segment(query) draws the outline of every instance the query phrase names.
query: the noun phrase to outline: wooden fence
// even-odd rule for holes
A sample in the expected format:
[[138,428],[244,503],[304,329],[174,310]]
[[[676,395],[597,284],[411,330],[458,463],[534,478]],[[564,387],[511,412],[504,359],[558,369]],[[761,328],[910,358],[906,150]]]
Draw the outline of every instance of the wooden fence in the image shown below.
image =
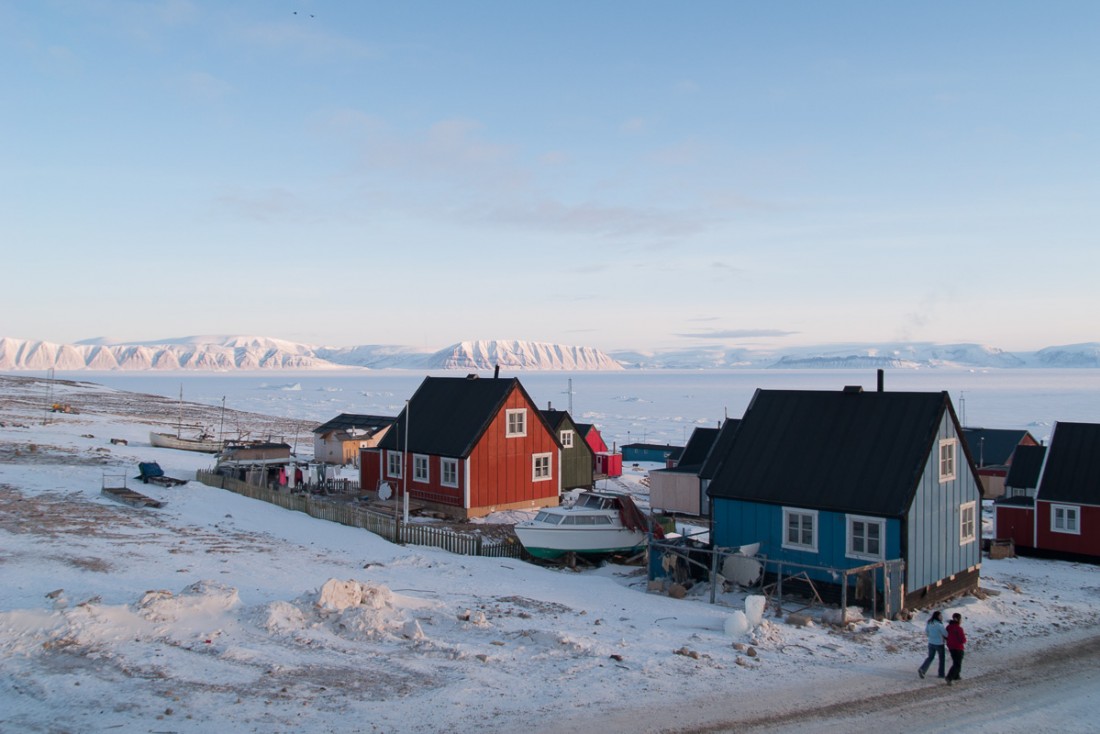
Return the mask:
[[210,472],[200,471],[196,473],[196,480],[210,486],[228,490],[243,496],[277,505],[285,509],[302,512],[316,518],[363,529],[396,543],[437,547],[456,554],[492,557],[525,558],[525,551],[518,542],[500,542],[477,535],[459,533],[447,528],[401,522],[400,518],[368,510],[354,503],[339,503],[313,497],[309,495],[280,492]]

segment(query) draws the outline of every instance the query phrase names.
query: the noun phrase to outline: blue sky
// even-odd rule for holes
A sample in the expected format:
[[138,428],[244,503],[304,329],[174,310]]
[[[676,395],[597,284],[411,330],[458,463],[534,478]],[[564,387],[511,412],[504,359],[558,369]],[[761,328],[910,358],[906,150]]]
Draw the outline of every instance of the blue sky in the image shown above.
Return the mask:
[[1013,350],[1096,340],[1100,302],[1100,2],[384,2],[0,1],[0,231],[6,274],[0,294],[0,336],[67,342],[100,336],[139,342],[195,334],[250,334],[323,345],[394,344],[436,348],[465,339],[524,339],[616,349],[684,348],[714,344],[773,348],[852,341],[978,342]]

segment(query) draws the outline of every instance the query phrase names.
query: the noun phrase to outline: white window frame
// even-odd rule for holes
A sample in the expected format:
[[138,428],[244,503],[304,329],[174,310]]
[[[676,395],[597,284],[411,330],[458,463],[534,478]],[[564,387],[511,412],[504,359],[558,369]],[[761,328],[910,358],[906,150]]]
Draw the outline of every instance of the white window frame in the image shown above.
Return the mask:
[[[451,458],[440,458],[441,486],[452,487],[458,488],[458,460]],[[448,480],[448,469],[453,476],[453,480]]]
[[560,441],[564,449],[565,448],[572,448],[574,444],[574,431],[570,430],[564,430],[560,432]]
[[527,434],[527,409],[507,409],[505,413],[506,415],[506,438],[525,437]]
[[537,482],[548,481],[552,479],[552,453],[537,453],[532,455],[532,481]]
[[[1075,505],[1057,504],[1050,504],[1050,532],[1065,534],[1080,535],[1080,507]],[[1063,519],[1063,527],[1057,527],[1059,514]]]
[[939,482],[944,483],[955,479],[957,475],[957,467],[958,453],[957,449],[958,443],[956,439],[952,438],[940,440],[938,454]]
[[978,519],[976,502],[972,501],[960,505],[960,545],[965,545],[976,541],[977,537],[977,525]]
[[[885,559],[886,521],[880,518],[858,515],[846,515],[846,556],[858,559],[876,561]],[[866,550],[869,537],[866,529],[872,526],[878,527],[878,553],[873,553]],[[864,530],[862,536],[856,533],[856,523],[863,524]],[[861,538],[863,545],[863,550],[856,550],[856,540]]]
[[413,454],[413,482],[430,483],[430,460],[428,455],[418,454]]
[[386,451],[387,461],[386,476],[393,478],[401,478],[403,470],[403,451]]
[[[817,553],[818,549],[819,527],[818,511],[799,508],[790,508],[784,507],[782,514],[782,547],[787,549]],[[800,540],[796,542],[790,541],[788,535],[789,519],[795,515],[809,519],[811,532],[811,543],[807,545],[801,542],[801,538],[803,527],[802,522],[799,523],[799,532]]]

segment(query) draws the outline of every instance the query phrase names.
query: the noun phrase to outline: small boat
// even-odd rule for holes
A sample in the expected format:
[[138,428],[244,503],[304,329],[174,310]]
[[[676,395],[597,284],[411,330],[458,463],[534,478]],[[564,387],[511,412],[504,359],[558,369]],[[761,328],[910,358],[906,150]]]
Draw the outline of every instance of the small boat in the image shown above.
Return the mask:
[[215,454],[221,452],[224,446],[224,441],[202,432],[196,438],[188,438],[173,434],[150,432],[150,443],[153,447],[166,448]]
[[[181,384],[179,400],[179,415],[177,423],[177,430],[175,434],[156,432],[149,432],[151,446],[155,447],[218,454],[225,448],[225,441],[203,431],[192,438],[182,437],[182,386]],[[222,411],[224,420],[224,397],[223,399]]]
[[517,523],[514,529],[519,540],[529,554],[538,558],[553,560],[570,553],[591,557],[640,551],[646,546],[651,522],[629,495],[601,490],[588,490],[580,494],[574,504],[568,507],[554,507],[541,509],[534,519]]

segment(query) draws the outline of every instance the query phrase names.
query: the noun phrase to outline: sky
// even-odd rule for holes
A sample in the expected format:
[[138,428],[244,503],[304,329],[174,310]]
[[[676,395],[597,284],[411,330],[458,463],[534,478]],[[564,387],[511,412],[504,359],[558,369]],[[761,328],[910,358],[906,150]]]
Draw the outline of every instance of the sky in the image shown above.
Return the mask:
[[0,295],[0,336],[66,343],[97,337],[143,342],[196,334],[255,334],[316,345],[392,344],[434,349],[468,339],[520,339],[620,350],[716,345],[769,348],[857,341],[976,342],[1015,351],[1096,340],[1100,262],[1100,94],[1100,6],[1093,2],[692,2],[341,2],[306,0],[224,2],[0,1],[0,233],[6,272]]

